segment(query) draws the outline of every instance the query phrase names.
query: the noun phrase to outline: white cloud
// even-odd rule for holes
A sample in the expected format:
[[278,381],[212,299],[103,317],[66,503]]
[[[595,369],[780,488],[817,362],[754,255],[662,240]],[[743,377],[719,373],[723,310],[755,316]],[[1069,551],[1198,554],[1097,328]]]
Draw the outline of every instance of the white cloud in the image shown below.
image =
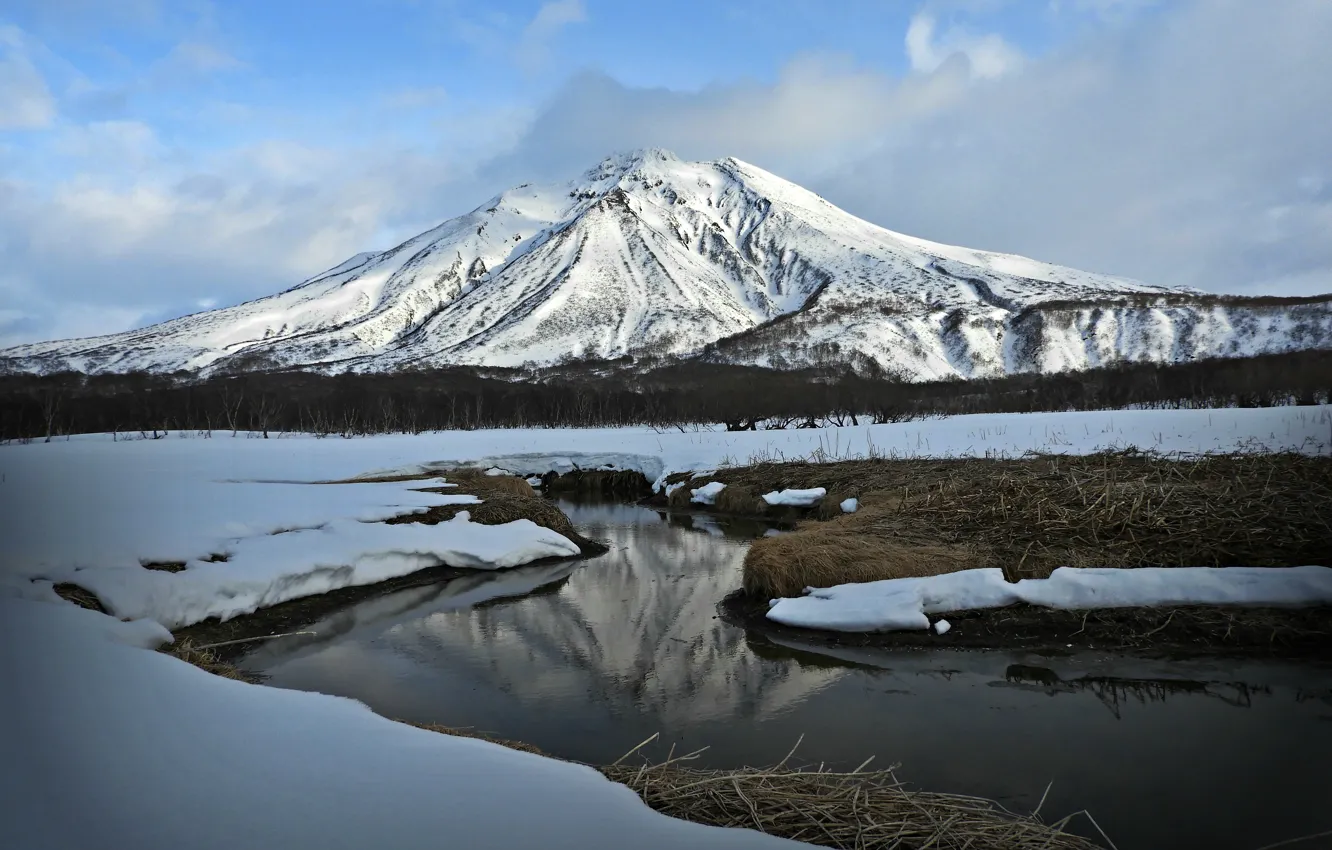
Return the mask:
[[91,161],[105,168],[138,168],[152,163],[164,150],[152,128],[142,122],[126,120],[107,120],[66,127],[60,130],[52,145],[53,151],[68,157],[83,160],[86,168]]
[[0,26],[0,130],[37,129],[47,127],[54,121],[56,114],[55,102],[42,75],[29,58],[22,32],[13,26]]
[[[1024,70],[970,86],[960,64],[950,60],[901,80],[824,60],[795,61],[775,84],[714,86],[693,93],[627,88],[599,74],[577,77],[539,114],[515,148],[492,165],[496,179],[512,182],[566,174],[595,161],[608,150],[660,145],[692,159],[736,155],[810,187],[851,212],[898,231],[946,242],[1027,255],[1086,269],[1223,292],[1307,292],[1332,282],[1332,190],[1326,152],[1332,149],[1332,123],[1324,118],[1332,94],[1332,3],[1308,0],[1262,5],[1236,0],[1195,0],[1087,38],[1078,50],[1027,61]],[[932,34],[917,45],[946,44]]]
[[953,55],[966,56],[973,76],[985,79],[1003,76],[1021,65],[1023,58],[1022,53],[996,34],[974,35],[959,29],[950,29],[941,36],[936,37],[936,19],[928,11],[921,11],[912,18],[905,37],[905,46],[912,69],[918,72],[932,73]]
[[523,29],[515,53],[515,57],[520,66],[530,71],[538,70],[548,59],[551,43],[566,26],[586,21],[586,11],[582,0],[551,0],[542,4],[535,16]]
[[206,73],[235,70],[244,68],[245,64],[226,51],[214,45],[197,41],[183,41],[174,46],[162,60],[159,68],[160,72],[170,73],[185,72]]
[[585,73],[571,80],[536,117],[513,149],[492,162],[487,172],[494,180],[514,183],[567,175],[589,167],[610,151],[652,146],[666,147],[687,158],[716,158],[732,155],[799,176],[852,160],[879,144],[886,132],[944,108],[959,98],[968,85],[964,68],[949,65],[934,73],[899,81],[836,57],[809,55],[790,62],[771,86],[748,83],[712,86],[695,93],[627,87],[600,73]]
[[[1024,254],[1077,267],[1217,291],[1305,293],[1332,289],[1332,123],[1323,118],[1332,96],[1332,2],[1295,0],[1269,5],[1237,0],[1194,0],[1088,37],[1079,50],[1026,61],[1023,71],[975,82],[976,64],[950,58],[899,79],[829,55],[797,57],[770,83],[717,84],[694,92],[631,88],[595,71],[577,76],[531,114],[514,107],[457,121],[476,154],[384,146],[355,150],[272,141],[184,162],[146,127],[112,121],[53,136],[88,153],[55,186],[22,184],[22,151],[9,151],[0,166],[0,237],[0,338],[8,342],[121,329],[137,322],[275,292],[363,250],[384,248],[519,182],[570,177],[614,149],[660,145],[689,158],[741,157],[796,181],[860,216],[899,231],[945,242]],[[137,173],[108,161],[114,149],[140,157]],[[933,32],[921,42],[935,59],[951,37]]]
[[1092,14],[1106,21],[1125,21],[1145,9],[1157,4],[1159,0],[1051,0],[1051,9],[1057,13],[1062,12],[1066,7],[1076,12]]
[[384,99],[384,105],[391,109],[402,110],[411,110],[433,108],[445,103],[448,98],[446,90],[442,87],[436,86],[427,87],[411,87],[398,90],[387,95]]

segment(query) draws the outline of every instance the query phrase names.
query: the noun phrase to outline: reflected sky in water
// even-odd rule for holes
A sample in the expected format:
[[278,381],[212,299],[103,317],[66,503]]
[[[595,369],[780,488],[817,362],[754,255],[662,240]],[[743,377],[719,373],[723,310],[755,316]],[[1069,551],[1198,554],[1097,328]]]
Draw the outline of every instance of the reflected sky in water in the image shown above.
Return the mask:
[[269,642],[245,658],[244,666],[270,675],[270,684],[354,697],[389,717],[473,728],[534,744],[551,754],[593,763],[611,762],[654,732],[663,737],[649,755],[708,747],[700,761],[722,767],[776,762],[804,735],[797,756],[851,768],[873,754],[878,765],[901,764],[898,776],[925,788],[992,797],[1016,808],[1031,809],[1053,782],[1043,811],[1054,818],[1088,807],[1122,850],[1167,846],[1247,848],[1332,826],[1332,667],[1236,661],[1156,662],[1082,653],[1058,658],[1003,652],[898,652],[828,649],[746,632],[718,620],[715,603],[738,585],[745,548],[766,526],[699,516],[673,516],[630,505],[560,503],[585,534],[608,542],[611,552],[592,561],[531,567],[474,576],[384,595],[349,607],[312,627],[319,635]]

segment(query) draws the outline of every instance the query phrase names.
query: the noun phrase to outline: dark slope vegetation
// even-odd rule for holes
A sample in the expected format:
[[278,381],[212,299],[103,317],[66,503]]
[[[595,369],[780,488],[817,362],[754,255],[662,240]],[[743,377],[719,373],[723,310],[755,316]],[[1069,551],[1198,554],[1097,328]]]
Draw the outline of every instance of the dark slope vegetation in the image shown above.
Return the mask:
[[1260,406],[1325,403],[1332,392],[1332,351],[1309,351],[1242,359],[1218,359],[1177,365],[1137,364],[1051,375],[1020,375],[984,380],[913,383],[863,377],[846,370],[775,371],[751,367],[687,362],[640,372],[632,362],[574,364],[556,369],[529,371],[457,367],[390,374],[325,374],[297,371],[252,372],[199,379],[190,375],[86,375],[74,374],[0,376],[0,439],[40,439],[72,433],[109,432],[153,436],[166,432],[224,430],[295,431],[350,435],[372,433],[508,427],[576,427],[642,425],[680,429],[694,423],[723,423],[735,429],[885,422],[937,414],[1119,408],[1130,406]]

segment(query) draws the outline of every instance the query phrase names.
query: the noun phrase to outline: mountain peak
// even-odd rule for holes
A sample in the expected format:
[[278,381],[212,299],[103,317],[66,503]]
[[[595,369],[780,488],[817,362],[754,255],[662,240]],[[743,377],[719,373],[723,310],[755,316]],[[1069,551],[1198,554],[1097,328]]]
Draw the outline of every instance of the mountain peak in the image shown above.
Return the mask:
[[598,181],[621,176],[641,170],[649,164],[666,164],[681,163],[680,159],[672,152],[663,148],[649,147],[617,152],[606,157],[596,166],[585,172],[585,176],[593,180]]
[[921,380],[1077,369],[1132,360],[1165,362],[1332,346],[1332,299],[1293,305],[1249,304],[906,236],[857,218],[797,185],[733,158],[690,163],[659,147],[614,153],[574,181],[553,185],[523,184],[384,253],[357,256],[278,295],[107,337],[29,345],[0,352],[0,371],[177,371],[262,365],[391,371],[412,366],[549,364],[571,356],[609,360],[628,355],[690,357],[779,368],[831,363]]

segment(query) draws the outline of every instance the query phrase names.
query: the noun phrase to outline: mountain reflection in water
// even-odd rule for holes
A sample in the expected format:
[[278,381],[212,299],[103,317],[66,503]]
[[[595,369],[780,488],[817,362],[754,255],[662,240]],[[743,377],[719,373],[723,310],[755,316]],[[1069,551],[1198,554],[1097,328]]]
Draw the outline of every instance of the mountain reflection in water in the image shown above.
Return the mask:
[[[350,606],[309,628],[319,634],[268,642],[246,657],[242,666],[268,674],[271,685],[353,696],[388,717],[477,729],[534,744],[552,755],[593,763],[611,762],[655,732],[663,736],[648,755],[708,747],[699,764],[722,767],[774,763],[804,734],[797,757],[851,768],[873,754],[878,765],[901,763],[899,776],[924,788],[996,798],[1011,808],[1031,810],[1053,782],[1042,813],[1052,818],[1088,808],[1121,849],[1188,845],[1240,850],[1332,827],[1332,667],[1232,660],[1150,661],[1081,653],[1055,658],[1019,652],[896,652],[810,645],[731,627],[717,618],[716,603],[739,584],[744,550],[767,526],[700,516],[673,516],[630,505],[560,503],[583,533],[609,543],[610,552],[593,560],[486,573],[388,594]],[[1301,848],[1332,847],[1308,841]]]

